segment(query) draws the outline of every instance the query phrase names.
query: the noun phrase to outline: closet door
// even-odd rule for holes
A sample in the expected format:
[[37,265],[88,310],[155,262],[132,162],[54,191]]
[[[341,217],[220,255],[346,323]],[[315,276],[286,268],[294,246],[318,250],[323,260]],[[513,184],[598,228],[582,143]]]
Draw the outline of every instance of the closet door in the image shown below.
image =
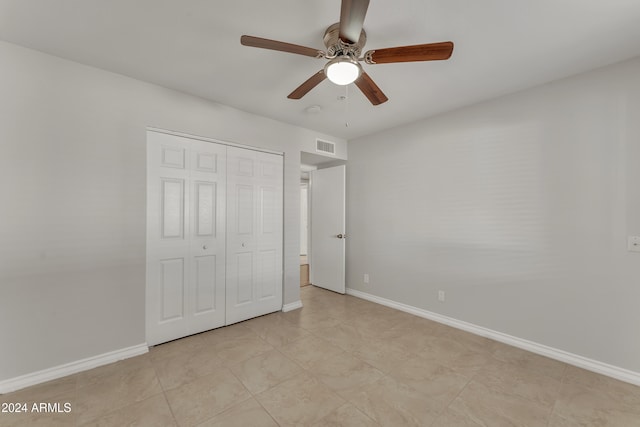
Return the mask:
[[227,156],[227,272],[226,311],[227,325],[282,309],[283,203],[283,156],[233,147],[228,147]]
[[225,236],[226,146],[154,132],[148,132],[147,187],[147,304],[146,311],[147,341],[150,346],[225,325]]

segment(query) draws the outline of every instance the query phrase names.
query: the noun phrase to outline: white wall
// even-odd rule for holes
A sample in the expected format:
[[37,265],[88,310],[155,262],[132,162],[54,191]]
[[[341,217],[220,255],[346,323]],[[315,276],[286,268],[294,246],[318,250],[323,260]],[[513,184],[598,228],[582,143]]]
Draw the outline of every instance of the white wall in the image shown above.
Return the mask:
[[[640,58],[350,142],[348,177],[348,287],[640,373],[640,253],[627,253],[626,236],[640,234]],[[438,289],[447,292],[444,304],[437,301]],[[369,273],[371,284],[363,285],[363,273]]]
[[299,300],[300,150],[313,148],[317,137],[337,142],[337,157],[346,158],[346,143],[340,139],[274,121],[163,88],[5,43],[0,41],[0,230],[0,381],[47,368],[139,344],[144,342],[145,271],[146,127],[150,126],[285,152],[285,278],[284,303],[290,303]]

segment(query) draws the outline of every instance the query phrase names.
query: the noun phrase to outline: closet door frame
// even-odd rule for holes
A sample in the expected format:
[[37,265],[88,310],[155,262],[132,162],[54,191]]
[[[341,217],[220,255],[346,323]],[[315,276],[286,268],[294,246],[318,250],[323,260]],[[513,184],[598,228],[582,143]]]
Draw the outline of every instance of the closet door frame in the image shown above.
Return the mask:
[[[235,147],[260,153],[272,154],[282,157],[282,168],[280,172],[282,183],[280,227],[280,258],[278,267],[280,271],[280,275],[278,283],[279,293],[278,307],[269,312],[281,310],[284,299],[284,153],[271,150],[186,134],[152,127],[147,127],[147,168],[149,168],[150,156],[149,138],[152,133],[186,139],[191,141],[217,144],[225,147]],[[154,239],[150,239],[153,227],[158,227],[157,218],[151,221],[149,192],[155,184],[147,181],[147,220],[146,284],[145,301],[146,337],[148,345],[154,345],[181,337],[179,336],[159,336],[150,332],[150,325],[153,320],[150,310],[157,309],[150,302],[150,298],[155,298],[150,280],[157,280],[157,275],[151,270],[150,257],[156,256],[157,249],[150,246]],[[205,323],[199,321],[198,330],[194,332],[179,326],[174,329],[180,332],[181,336],[185,336],[202,331],[234,323],[238,320],[229,321],[226,307],[227,277],[226,242],[227,202],[226,187],[226,154],[224,169],[225,176],[225,199],[221,206],[223,210],[223,215],[221,219],[219,212],[216,216],[216,228],[225,233],[224,268],[224,280],[225,296],[222,302],[225,321],[221,324],[215,324],[208,328]],[[184,187],[185,206],[184,221],[194,223],[193,203],[188,197],[195,193],[196,187],[193,183],[198,180],[194,179],[190,184],[191,188]],[[191,289],[183,295],[185,299],[183,305],[189,304],[193,307],[193,302],[189,302],[195,291]],[[189,251],[195,251],[200,246],[205,246],[202,241],[183,244],[189,247]],[[183,274],[183,279],[186,283],[190,280],[186,275],[186,265]],[[185,158],[185,162],[198,161],[193,158]],[[178,174],[179,179],[185,178]],[[186,234],[191,230],[185,230]],[[147,175],[149,180],[149,169]]]

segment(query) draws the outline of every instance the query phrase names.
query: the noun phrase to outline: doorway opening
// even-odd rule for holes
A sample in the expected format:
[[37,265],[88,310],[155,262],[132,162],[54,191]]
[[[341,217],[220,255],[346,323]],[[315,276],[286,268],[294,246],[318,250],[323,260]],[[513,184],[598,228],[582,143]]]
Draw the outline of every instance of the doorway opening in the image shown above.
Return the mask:
[[300,266],[301,288],[310,284],[341,293],[345,292],[344,266],[345,262],[345,240],[346,235],[345,224],[345,173],[346,161],[339,160],[316,154],[301,152],[301,163],[300,196],[301,201],[300,236]]
[[301,209],[300,210],[300,286],[303,287],[311,284],[310,280],[309,253],[309,225],[310,221],[309,200],[309,172],[316,169],[316,166],[302,164],[301,167],[300,192]]

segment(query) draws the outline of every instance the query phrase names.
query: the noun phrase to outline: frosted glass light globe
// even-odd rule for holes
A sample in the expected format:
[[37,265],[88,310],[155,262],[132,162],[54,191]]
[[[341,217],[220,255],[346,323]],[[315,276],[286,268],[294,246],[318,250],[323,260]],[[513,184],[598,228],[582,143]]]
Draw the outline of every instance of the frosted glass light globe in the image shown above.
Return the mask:
[[345,56],[336,58],[328,63],[325,69],[325,73],[330,81],[338,85],[347,85],[354,82],[355,80],[359,78],[362,70],[360,65],[352,59]]

